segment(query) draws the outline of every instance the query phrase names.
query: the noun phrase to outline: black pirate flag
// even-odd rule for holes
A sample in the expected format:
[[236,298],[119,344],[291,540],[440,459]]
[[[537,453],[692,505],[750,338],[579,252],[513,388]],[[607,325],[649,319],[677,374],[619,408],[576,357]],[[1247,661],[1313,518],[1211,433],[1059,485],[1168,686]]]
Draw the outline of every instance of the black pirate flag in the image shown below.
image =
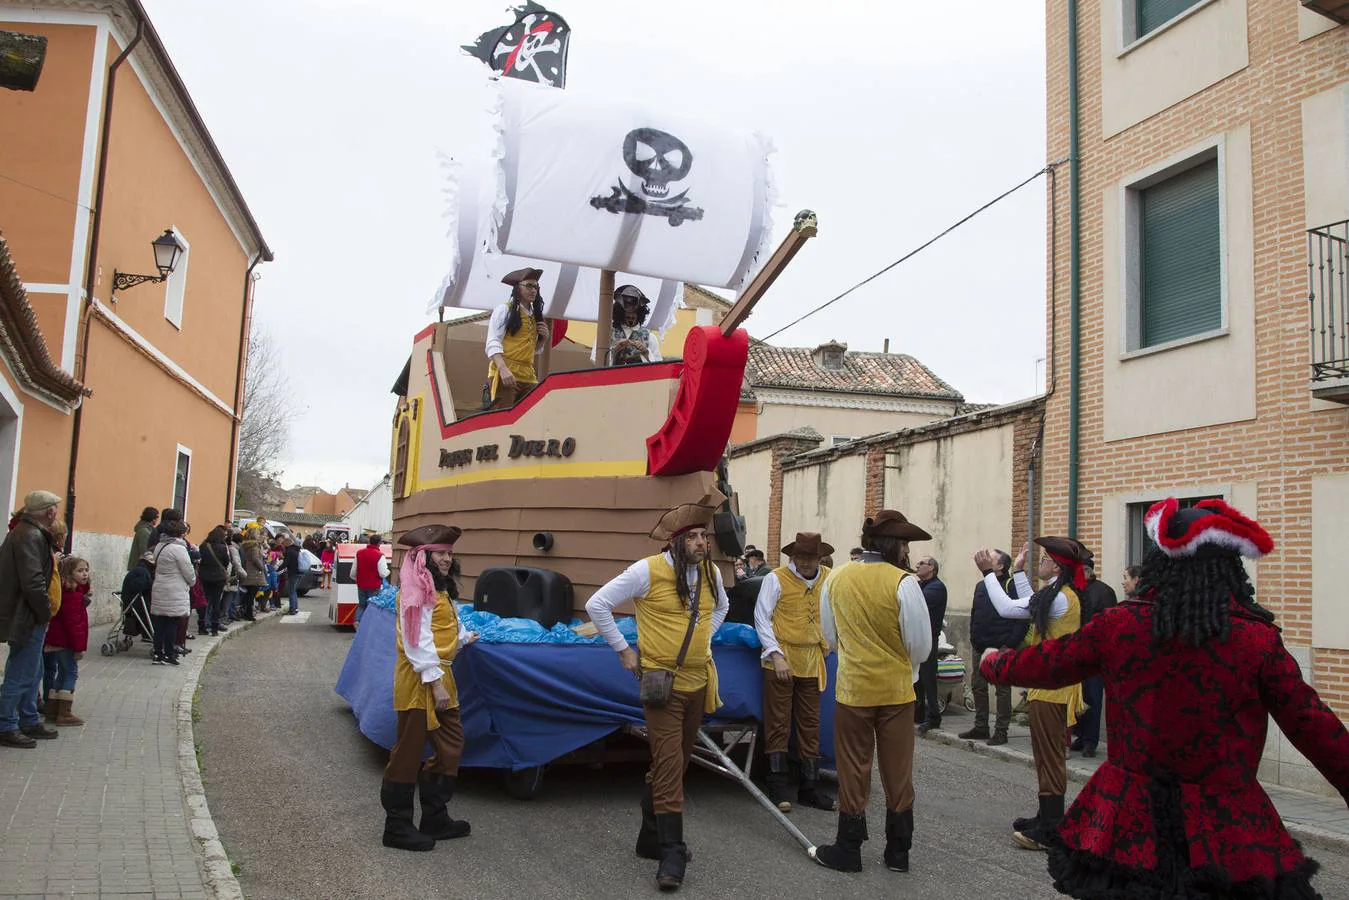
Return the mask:
[[461,47],[470,55],[479,59],[504,77],[512,77],[560,88],[565,87],[566,66],[570,29],[565,20],[532,0],[528,0],[524,5],[511,8],[516,15],[515,24],[487,31],[472,44]]

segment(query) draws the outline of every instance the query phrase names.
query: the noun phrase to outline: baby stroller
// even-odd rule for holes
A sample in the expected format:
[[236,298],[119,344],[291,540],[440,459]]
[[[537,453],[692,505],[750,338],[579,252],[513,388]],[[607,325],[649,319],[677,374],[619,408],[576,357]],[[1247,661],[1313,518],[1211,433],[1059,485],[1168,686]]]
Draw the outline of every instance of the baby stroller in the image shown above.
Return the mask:
[[122,614],[114,623],[101,646],[102,655],[111,656],[128,650],[132,647],[137,636],[141,636],[148,642],[152,640],[152,630],[146,594],[138,594],[129,600],[125,599],[120,591],[113,591],[113,596],[117,599],[122,610]]
[[[947,641],[944,631],[939,633],[937,645],[937,657],[938,707],[939,713],[944,713],[952,700],[956,691],[963,686],[966,670],[965,661],[956,654],[956,648]],[[972,710],[973,705],[972,693],[964,705]]]

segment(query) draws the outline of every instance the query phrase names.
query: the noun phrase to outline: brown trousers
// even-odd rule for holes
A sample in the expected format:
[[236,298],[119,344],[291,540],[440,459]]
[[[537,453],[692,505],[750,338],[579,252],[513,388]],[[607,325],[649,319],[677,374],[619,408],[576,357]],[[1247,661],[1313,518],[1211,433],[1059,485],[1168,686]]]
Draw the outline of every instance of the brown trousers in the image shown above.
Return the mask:
[[901,812],[911,807],[914,801],[912,779],[914,740],[914,701],[905,704],[874,707],[854,707],[839,703],[835,707],[835,751],[839,790],[839,811],[851,815],[865,815],[870,792],[873,750],[876,754],[888,810]]
[[440,727],[428,732],[426,711],[417,709],[397,711],[397,737],[383,776],[387,781],[402,783],[416,783],[423,768],[422,756],[427,740],[431,742],[433,754],[425,763],[425,769],[429,772],[455,777],[458,773],[464,742],[459,708],[436,712]]
[[763,669],[763,714],[767,753],[787,753],[790,727],[795,720],[798,752],[802,759],[819,759],[820,695],[817,678],[794,677],[786,683],[778,680],[773,669]]
[[1027,708],[1030,725],[1033,755],[1038,779],[1038,791],[1040,795],[1064,795],[1066,791],[1066,756],[1065,752],[1067,731],[1066,705],[1036,700],[1028,703]]
[[499,383],[494,399],[488,409],[492,410],[505,409],[512,407],[522,399],[538,385],[534,383],[520,384],[515,388],[511,388]]
[[651,764],[645,780],[651,785],[654,811],[658,813],[682,813],[683,791],[683,775],[688,765],[704,713],[706,687],[691,693],[672,691],[668,702],[663,707],[643,706],[648,735]]

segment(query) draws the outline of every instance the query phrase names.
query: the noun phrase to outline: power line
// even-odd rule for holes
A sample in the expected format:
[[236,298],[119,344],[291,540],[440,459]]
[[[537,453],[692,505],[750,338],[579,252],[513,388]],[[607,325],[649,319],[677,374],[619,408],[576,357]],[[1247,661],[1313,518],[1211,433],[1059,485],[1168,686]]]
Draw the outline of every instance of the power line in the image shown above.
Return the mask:
[[0,173],[0,178],[30,189],[66,203],[77,206],[92,213],[92,208],[76,201],[56,194],[3,173]]
[[1013,187],[993,198],[925,242],[860,282],[761,339],[765,342],[821,311],[916,255],[959,227],[1004,199],[1012,195],[1052,169],[1058,164],[1054,163],[1045,166]]

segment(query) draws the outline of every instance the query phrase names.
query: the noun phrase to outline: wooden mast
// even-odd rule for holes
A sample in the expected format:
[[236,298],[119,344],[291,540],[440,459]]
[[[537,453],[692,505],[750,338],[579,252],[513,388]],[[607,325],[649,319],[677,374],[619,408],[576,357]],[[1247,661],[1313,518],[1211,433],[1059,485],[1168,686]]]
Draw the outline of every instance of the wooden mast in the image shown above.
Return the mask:
[[600,273],[599,306],[596,324],[595,363],[597,367],[606,367],[607,357],[611,342],[613,302],[615,286],[615,271],[604,268]]
[[817,235],[817,216],[810,210],[802,210],[796,215],[792,230],[765,265],[761,269],[722,320],[719,327],[723,334],[728,337],[749,317],[755,305],[808,239]]

